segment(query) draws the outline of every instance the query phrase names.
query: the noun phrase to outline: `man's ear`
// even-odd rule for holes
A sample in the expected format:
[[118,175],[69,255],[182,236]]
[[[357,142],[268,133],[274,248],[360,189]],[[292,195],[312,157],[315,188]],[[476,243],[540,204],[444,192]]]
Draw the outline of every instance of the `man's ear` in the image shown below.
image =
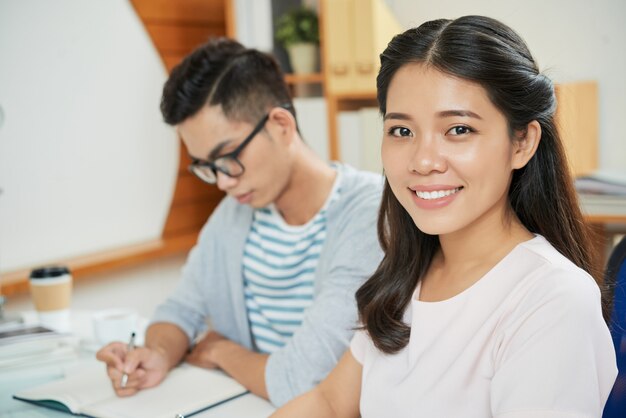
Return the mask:
[[542,130],[540,125],[535,119],[527,125],[525,130],[519,133],[514,140],[514,153],[512,157],[512,167],[515,169],[523,168],[534,155],[537,149],[541,139]]
[[296,121],[293,115],[288,110],[281,107],[274,107],[269,114],[269,121],[272,122],[271,133],[274,138],[290,143],[294,140],[297,129]]

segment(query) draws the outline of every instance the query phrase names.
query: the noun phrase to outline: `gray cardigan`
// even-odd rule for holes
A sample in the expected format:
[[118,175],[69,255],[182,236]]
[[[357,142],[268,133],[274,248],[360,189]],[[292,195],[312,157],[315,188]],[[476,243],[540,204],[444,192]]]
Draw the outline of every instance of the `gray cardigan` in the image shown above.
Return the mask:
[[[266,384],[271,402],[277,406],[310,389],[325,377],[337,362],[348,346],[357,320],[357,313],[354,294],[358,288],[374,271],[383,257],[377,240],[376,225],[383,181],[380,175],[358,171],[346,165],[337,165],[341,178],[339,200],[330,206],[327,213],[327,235],[315,273],[314,298],[313,305],[306,310],[302,325],[285,346],[269,356],[265,373]],[[246,205],[240,205],[233,198],[227,197],[222,200],[201,231],[197,245],[192,249],[182,272],[182,278],[175,291],[155,312],[151,322],[171,322],[182,328],[192,342],[205,328],[208,318],[214,330],[249,349],[254,349],[244,300],[242,266],[244,245],[251,226],[253,209]]]

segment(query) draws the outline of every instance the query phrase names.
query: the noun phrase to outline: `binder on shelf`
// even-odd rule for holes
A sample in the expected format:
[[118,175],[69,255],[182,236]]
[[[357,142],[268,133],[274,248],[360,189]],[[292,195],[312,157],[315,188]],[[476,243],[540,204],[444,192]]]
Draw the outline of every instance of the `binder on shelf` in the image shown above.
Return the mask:
[[598,169],[599,118],[598,111],[598,87],[596,81],[581,81],[577,82],[560,83],[555,86],[557,101],[557,108],[555,116],[560,135],[567,155],[571,170],[574,176],[582,176],[590,174]]
[[330,94],[353,94],[372,93],[376,91],[375,81],[379,66],[379,56],[393,36],[401,32],[402,27],[383,0],[322,0],[322,28],[324,35],[324,68],[326,76],[326,86]]
[[354,19],[353,32],[353,49],[354,53],[353,66],[355,75],[352,88],[353,92],[376,92],[376,77],[380,66],[378,54],[382,53],[393,36],[402,32],[402,28],[386,4],[380,0],[353,0],[352,6]]

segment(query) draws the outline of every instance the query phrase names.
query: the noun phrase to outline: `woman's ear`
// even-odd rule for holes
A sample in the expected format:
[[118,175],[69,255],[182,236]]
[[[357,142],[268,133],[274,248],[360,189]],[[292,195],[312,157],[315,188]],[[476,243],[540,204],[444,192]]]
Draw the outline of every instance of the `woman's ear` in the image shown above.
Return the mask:
[[535,119],[529,123],[524,131],[520,133],[521,135],[514,140],[514,153],[512,157],[512,165],[513,169],[518,169],[523,168],[534,155],[541,139],[541,132],[542,132],[540,124]]
[[279,139],[287,143],[291,143],[294,139],[295,135],[297,132],[296,121],[293,115],[288,110],[281,107],[274,107],[269,114],[269,121],[272,122],[272,126],[271,131],[272,137]]

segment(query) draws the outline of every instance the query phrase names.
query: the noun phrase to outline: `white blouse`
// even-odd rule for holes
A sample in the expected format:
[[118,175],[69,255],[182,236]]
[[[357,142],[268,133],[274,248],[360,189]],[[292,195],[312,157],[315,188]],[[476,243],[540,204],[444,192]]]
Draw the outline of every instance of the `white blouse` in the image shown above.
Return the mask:
[[357,331],[351,343],[352,354],[363,366],[360,408],[362,417],[423,417],[427,418],[480,417],[520,418],[547,417],[599,417],[617,375],[616,359],[609,331],[602,317],[599,289],[591,277],[564,257],[540,235],[519,245],[474,285],[450,299],[438,302],[418,301],[419,285],[405,314],[405,322],[411,326],[410,342],[397,355],[386,355],[377,350],[365,331]]

